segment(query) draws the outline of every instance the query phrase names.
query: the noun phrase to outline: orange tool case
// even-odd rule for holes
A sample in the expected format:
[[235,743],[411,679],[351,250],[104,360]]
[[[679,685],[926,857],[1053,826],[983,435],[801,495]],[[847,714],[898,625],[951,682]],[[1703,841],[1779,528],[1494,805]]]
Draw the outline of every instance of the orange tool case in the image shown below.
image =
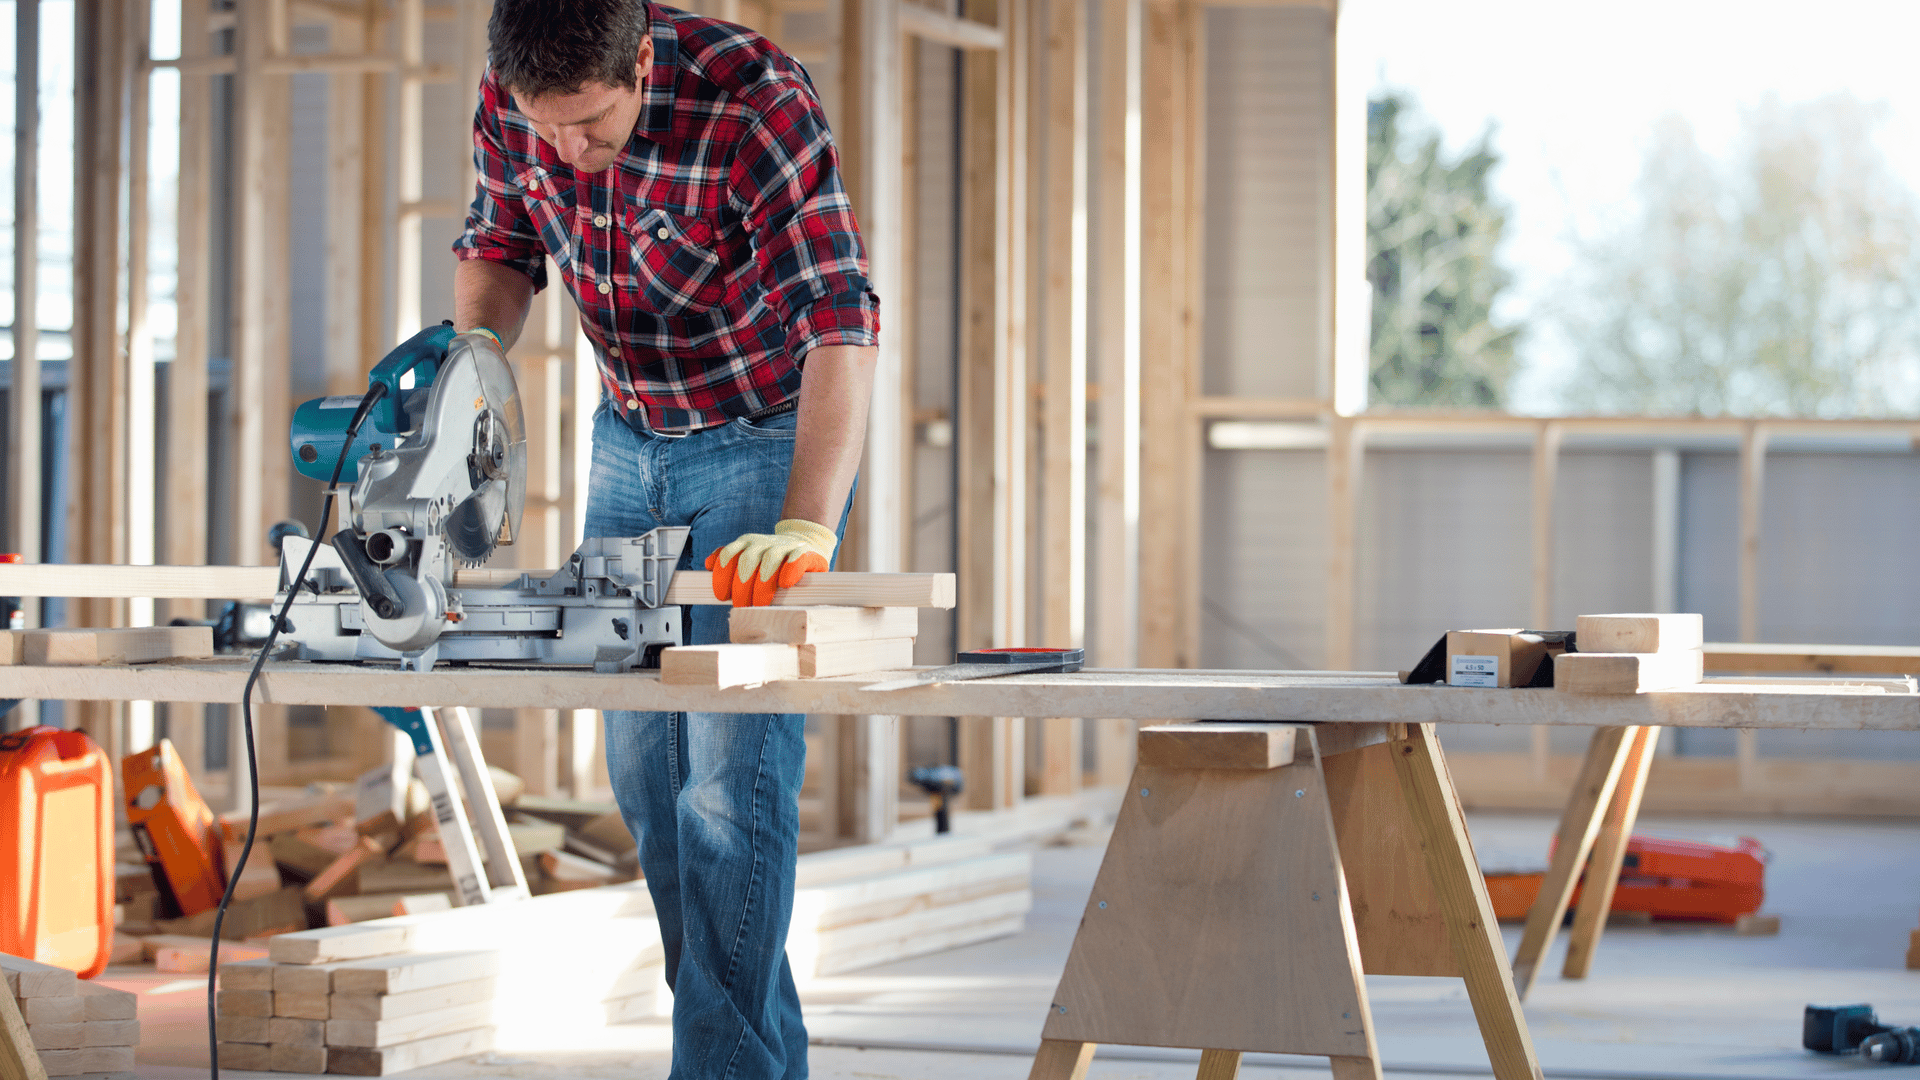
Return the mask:
[[[1764,900],[1765,849],[1758,840],[1743,837],[1733,847],[1639,835],[1632,835],[1623,859],[1622,872],[1609,910],[1621,912],[1644,912],[1656,919],[1697,920],[1733,923],[1743,914],[1758,912]],[[1544,874],[1489,875],[1487,882],[1497,919],[1507,920],[1525,919],[1542,885]],[[1570,903],[1578,903],[1578,886]]]
[[0,878],[0,951],[76,971],[89,979],[106,968],[112,945],[114,888],[112,776],[106,753],[83,732],[39,726],[0,736],[0,856],[8,869]]
[[170,897],[183,917],[215,908],[226,890],[222,870],[217,819],[197,791],[170,740],[162,739],[153,747],[122,759],[122,779],[127,801],[128,820],[133,837],[154,870],[156,883],[164,896]]

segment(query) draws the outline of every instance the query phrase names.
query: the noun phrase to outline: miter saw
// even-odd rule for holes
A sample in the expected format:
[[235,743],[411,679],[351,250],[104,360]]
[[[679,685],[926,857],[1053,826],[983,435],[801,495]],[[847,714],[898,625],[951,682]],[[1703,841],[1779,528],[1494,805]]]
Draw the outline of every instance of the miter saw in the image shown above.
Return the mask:
[[423,332],[370,372],[371,423],[349,439],[349,421],[365,398],[329,397],[306,402],[296,410],[290,445],[300,472],[325,483],[343,452],[348,459],[339,479],[351,485],[343,527],[316,552],[304,581],[292,581],[315,541],[288,535],[282,543],[278,605],[295,592],[281,631],[291,658],[326,661],[387,660],[424,672],[438,662],[483,661],[593,665],[596,671],[615,672],[655,666],[660,649],[682,643],[680,608],[662,606],[689,530],[667,526],[633,538],[588,538],[557,572],[542,571],[476,587],[458,587],[457,569],[478,567],[518,533],[525,499],[526,449],[524,418],[511,367],[491,336],[455,333],[447,324]]

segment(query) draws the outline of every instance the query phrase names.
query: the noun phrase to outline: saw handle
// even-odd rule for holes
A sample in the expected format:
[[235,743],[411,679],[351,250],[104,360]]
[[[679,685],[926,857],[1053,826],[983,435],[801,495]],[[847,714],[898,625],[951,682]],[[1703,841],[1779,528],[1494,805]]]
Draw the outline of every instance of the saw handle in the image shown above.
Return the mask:
[[418,332],[387,354],[369,373],[369,384],[385,385],[386,391],[375,418],[376,429],[392,434],[410,431],[412,426],[405,412],[401,381],[407,373],[421,369],[415,380],[416,387],[426,387],[433,383],[456,335],[450,320]]

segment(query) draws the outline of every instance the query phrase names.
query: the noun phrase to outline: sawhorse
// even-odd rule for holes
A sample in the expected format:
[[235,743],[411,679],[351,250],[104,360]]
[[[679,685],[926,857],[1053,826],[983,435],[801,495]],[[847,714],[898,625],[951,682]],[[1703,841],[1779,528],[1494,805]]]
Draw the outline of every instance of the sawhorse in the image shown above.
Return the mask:
[[[448,709],[377,706],[373,710],[411,740],[414,754],[412,768],[427,790],[461,907],[529,897],[529,891],[469,714],[465,708]],[[475,805],[472,825],[463,809],[462,787]]]
[[1029,1080],[1081,1080],[1099,1042],[1201,1049],[1200,1080],[1233,1080],[1245,1051],[1328,1056],[1337,1080],[1379,1080],[1381,1071],[1364,974],[1450,976],[1464,979],[1497,1080],[1538,1080],[1540,1073],[1486,890],[1432,725],[1233,723],[1170,724],[1141,730],[1137,766],[1045,1025]]

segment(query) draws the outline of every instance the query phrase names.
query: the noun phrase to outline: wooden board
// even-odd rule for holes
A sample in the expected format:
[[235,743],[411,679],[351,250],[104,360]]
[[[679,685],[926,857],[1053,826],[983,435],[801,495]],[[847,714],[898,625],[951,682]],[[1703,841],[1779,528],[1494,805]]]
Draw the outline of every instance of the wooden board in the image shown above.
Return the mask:
[[75,1076],[97,1073],[130,1073],[134,1067],[134,1049],[130,1046],[110,1046],[40,1051],[39,1057],[48,1077]]
[[77,985],[77,993],[84,1005],[84,1019],[90,1021],[126,1020],[137,1018],[138,994],[89,981],[80,981]]
[[1393,763],[1394,748],[1385,743],[1324,757],[1322,762],[1342,865],[1345,870],[1359,951],[1366,974],[1459,977],[1445,920],[1426,869],[1419,832],[1400,789]]
[[269,1071],[271,1066],[268,1045],[238,1041],[227,1041],[223,1039],[219,1044],[220,1065],[223,1069],[251,1071]]
[[85,1020],[86,1002],[76,994],[70,997],[20,998],[19,1008],[26,1023],[30,1026],[53,1024],[79,1024]]
[[266,1044],[269,1040],[269,1032],[272,1021],[270,1017],[256,1017],[233,1015],[218,1015],[215,1022],[216,1038],[223,1043],[232,1042]]
[[1652,653],[1701,648],[1704,640],[1702,615],[1695,613],[1668,613],[1664,614],[1614,614],[1578,616],[1576,622],[1576,640],[1581,653]]
[[0,952],[0,971],[4,971],[8,988],[17,998],[50,997],[67,997],[76,993],[77,977],[73,971]]
[[[1309,760],[1267,771],[1136,768],[1043,1032],[1045,1040],[1192,1047],[1231,1047],[1249,1051],[1373,1057],[1374,1043],[1336,843],[1318,760]],[[1248,934],[1251,926],[1285,926],[1285,933]]]
[[781,643],[797,645],[893,638],[912,638],[918,634],[918,608],[906,607],[873,608],[812,606],[808,607],[751,607],[734,609],[730,616],[730,641],[736,643]]
[[273,990],[276,967],[271,958],[261,957],[232,963],[224,962],[220,965],[219,984],[220,989],[243,990]]
[[221,990],[216,992],[216,1010],[219,1015],[270,1017],[274,1014],[273,991],[247,990]]
[[271,1044],[285,1044],[316,1047],[327,1045],[327,1021],[323,1019],[299,1018],[284,1016],[275,1016],[268,1021],[269,1040]]
[[452,1034],[490,1025],[495,1004],[491,1001],[479,1001],[395,1018],[379,1020],[333,1019],[326,1023],[326,1044],[331,1047],[382,1048],[431,1037]]
[[138,1046],[140,1042],[141,1023],[136,1019],[86,1021],[83,1025],[83,1045],[88,1047],[105,1046]]
[[760,644],[746,645],[721,644],[666,648],[661,655],[661,682],[666,685],[710,688],[749,687],[798,678],[798,649],[794,646],[778,644]]
[[270,1043],[269,1048],[269,1070],[277,1072],[317,1074],[328,1071],[329,1051],[325,1045],[289,1043]]
[[1665,690],[1700,683],[1703,676],[1703,651],[1697,647],[1673,652],[1643,653],[1623,653],[1583,652],[1562,654],[1554,660],[1554,687],[1559,692],[1580,694],[1629,694]]
[[395,994],[358,994],[336,993],[331,997],[330,1014],[331,1019],[375,1021],[395,1019],[493,999],[497,981],[490,977]]
[[493,1028],[487,1027],[458,1033],[433,1037],[379,1049],[340,1048],[329,1052],[328,1068],[330,1072],[348,1075],[381,1076],[481,1053],[493,1045]]
[[1270,769],[1294,763],[1296,728],[1290,724],[1200,723],[1143,727],[1138,734],[1138,764],[1170,769],[1197,768]]
[[913,664],[914,639],[910,636],[875,640],[854,640],[798,645],[799,678],[819,678],[911,668]]
[[320,928],[297,933],[275,936],[268,945],[270,955],[275,963],[310,964],[350,960],[387,955],[406,951],[411,939],[411,928],[403,925],[363,926]]
[[21,662],[28,665],[68,666],[90,666],[102,664],[140,664],[159,660],[204,658],[213,656],[212,630],[208,626],[100,629],[62,629],[22,631]]
[[387,957],[343,966],[335,970],[332,984],[334,993],[351,994],[401,993],[494,976],[499,968],[496,953],[488,951],[464,951]]
[[1920,646],[1890,646],[1731,643],[1717,642],[1704,645],[1706,671],[1782,674],[1847,674],[1920,675]]
[[34,1048],[33,1041],[13,992],[0,993],[0,1080],[46,1080],[47,1073],[40,1056]]
[[294,1018],[307,1020],[324,1021],[329,1018],[329,994],[323,990],[318,992],[281,991],[277,990],[273,994],[273,1016],[281,1018]]

